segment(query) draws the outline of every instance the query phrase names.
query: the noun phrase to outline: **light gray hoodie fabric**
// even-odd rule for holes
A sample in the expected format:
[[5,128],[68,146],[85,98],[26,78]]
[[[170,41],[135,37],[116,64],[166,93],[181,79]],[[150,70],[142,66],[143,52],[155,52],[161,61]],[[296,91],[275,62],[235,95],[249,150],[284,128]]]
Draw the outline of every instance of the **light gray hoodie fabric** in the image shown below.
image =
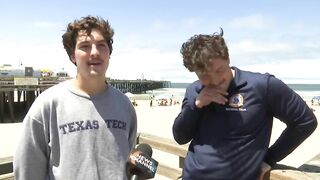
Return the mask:
[[127,179],[125,171],[125,166],[130,152],[133,148],[135,144],[137,129],[137,120],[135,111],[130,101],[123,93],[109,85],[105,92],[94,96],[89,96],[73,89],[71,85],[71,81],[65,81],[46,90],[36,99],[26,116],[23,122],[23,128],[22,137],[17,147],[14,157],[14,174],[16,180],[104,180],[108,179],[113,180],[118,180]]

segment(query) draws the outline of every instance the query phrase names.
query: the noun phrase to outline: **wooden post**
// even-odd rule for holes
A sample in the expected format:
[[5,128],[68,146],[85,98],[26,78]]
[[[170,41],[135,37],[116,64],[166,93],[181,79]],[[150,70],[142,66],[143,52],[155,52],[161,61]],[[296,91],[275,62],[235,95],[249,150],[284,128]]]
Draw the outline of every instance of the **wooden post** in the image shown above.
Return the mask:
[[0,122],[4,122],[4,115],[5,117],[4,110],[4,102],[5,104],[4,96],[4,92],[0,91]]
[[182,168],[183,170],[185,158],[180,156],[179,157],[179,168]]
[[27,106],[27,110],[28,110],[34,101],[35,99],[35,92],[33,91],[26,91],[26,96]]
[[11,119],[11,121],[13,124],[15,120],[14,113],[14,91],[9,91],[11,92],[7,92],[8,102],[9,111]]
[[18,102],[20,102],[22,93],[23,92],[18,90],[17,93],[18,98]]
[[9,157],[0,157],[0,180],[14,180],[13,167],[13,157],[11,156]]

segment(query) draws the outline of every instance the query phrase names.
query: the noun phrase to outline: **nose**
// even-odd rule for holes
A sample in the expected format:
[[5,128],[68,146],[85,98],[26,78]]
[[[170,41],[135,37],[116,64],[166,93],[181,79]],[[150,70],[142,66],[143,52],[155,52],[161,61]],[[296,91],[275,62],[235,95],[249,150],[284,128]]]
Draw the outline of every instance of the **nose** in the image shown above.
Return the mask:
[[219,86],[221,84],[222,80],[220,80],[220,79],[216,77],[212,77],[208,75],[201,75],[203,76],[199,76],[198,75],[199,79],[204,86],[210,86],[208,85],[215,86]]
[[91,49],[90,56],[93,57],[98,57],[99,55],[99,51],[96,45],[94,44],[93,44]]
[[199,77],[199,79],[204,86],[206,86],[210,85],[211,81],[210,80],[207,76],[203,75],[197,77]]

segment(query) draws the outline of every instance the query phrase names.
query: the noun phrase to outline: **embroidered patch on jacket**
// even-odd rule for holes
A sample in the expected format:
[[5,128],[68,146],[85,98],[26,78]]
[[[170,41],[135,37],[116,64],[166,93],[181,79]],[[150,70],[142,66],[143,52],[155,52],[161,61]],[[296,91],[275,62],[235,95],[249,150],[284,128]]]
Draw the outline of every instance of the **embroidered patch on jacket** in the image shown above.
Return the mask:
[[232,95],[229,99],[229,106],[236,108],[239,108],[243,106],[244,102],[243,96],[240,94],[236,94]]

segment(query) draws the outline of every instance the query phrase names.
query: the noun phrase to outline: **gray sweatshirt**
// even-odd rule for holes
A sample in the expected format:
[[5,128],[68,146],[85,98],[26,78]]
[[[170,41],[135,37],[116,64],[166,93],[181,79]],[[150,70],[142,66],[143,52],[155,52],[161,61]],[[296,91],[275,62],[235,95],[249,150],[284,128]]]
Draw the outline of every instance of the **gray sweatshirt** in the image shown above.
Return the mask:
[[23,122],[23,130],[21,139],[17,147],[14,159],[14,172],[16,180],[89,180],[103,180],[107,179],[118,180],[127,179],[125,171],[125,165],[129,155],[135,144],[137,129],[137,120],[135,111],[130,101],[123,93],[109,85],[105,92],[94,96],[89,96],[73,89],[71,85],[70,81],[65,81],[46,90],[36,99],[26,116]]

